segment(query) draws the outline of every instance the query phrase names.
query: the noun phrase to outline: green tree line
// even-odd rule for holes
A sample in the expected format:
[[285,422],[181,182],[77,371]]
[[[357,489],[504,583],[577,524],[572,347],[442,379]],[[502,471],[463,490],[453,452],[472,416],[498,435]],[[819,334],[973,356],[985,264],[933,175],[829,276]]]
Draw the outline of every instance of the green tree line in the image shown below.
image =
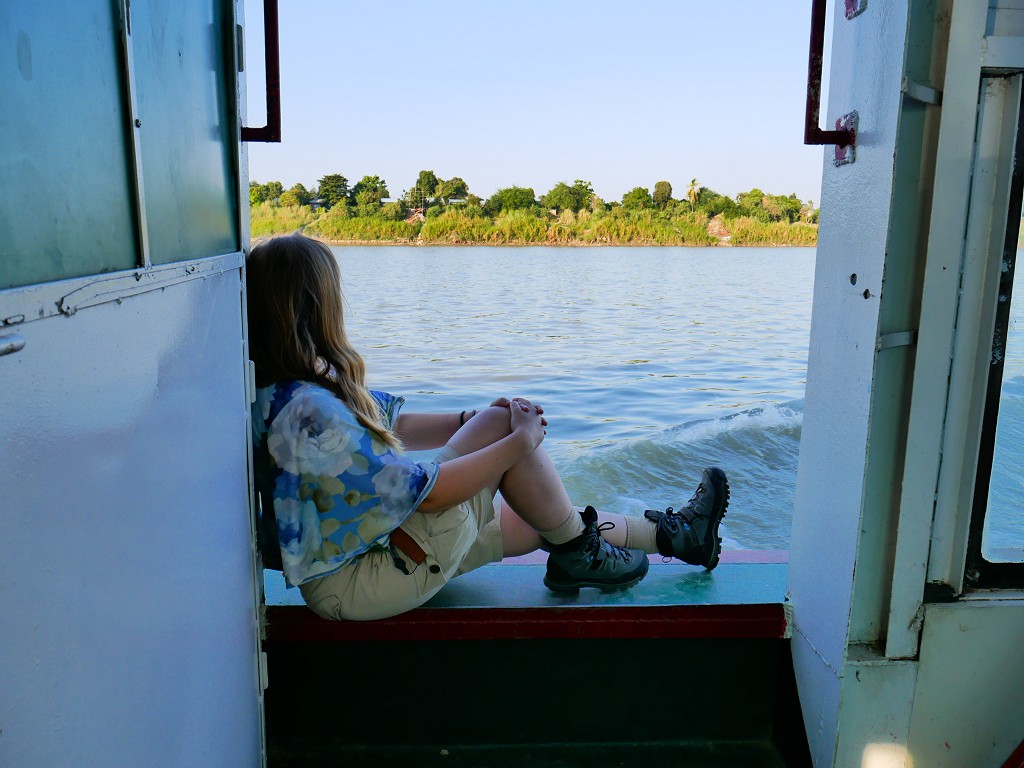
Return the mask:
[[589,181],[560,182],[539,197],[533,188],[515,186],[503,187],[486,199],[474,195],[463,178],[442,179],[430,170],[422,170],[412,185],[396,198],[391,198],[386,182],[378,176],[365,176],[352,186],[343,174],[324,175],[314,191],[298,183],[287,189],[278,181],[249,183],[253,236],[258,237],[304,229],[308,234],[337,242],[412,242],[470,244],[622,244],[709,245],[724,243],[739,245],[814,245],[818,212],[811,201],[802,201],[795,195],[773,195],[756,188],[732,197],[721,194],[692,179],[678,200],[669,181],[657,181],[652,189],[636,186],[615,202],[600,199]]

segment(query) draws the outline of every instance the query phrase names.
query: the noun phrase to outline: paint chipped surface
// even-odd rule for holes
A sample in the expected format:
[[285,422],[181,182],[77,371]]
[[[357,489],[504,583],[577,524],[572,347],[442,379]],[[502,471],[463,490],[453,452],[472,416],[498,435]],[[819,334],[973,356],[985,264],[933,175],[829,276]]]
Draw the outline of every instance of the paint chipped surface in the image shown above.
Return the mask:
[[845,17],[849,20],[863,13],[867,9],[868,0],[845,0]]
[[835,131],[847,131],[851,132],[852,136],[851,142],[846,146],[835,145],[835,158],[834,163],[836,167],[854,163],[856,156],[856,143],[858,124],[859,120],[857,111],[853,111],[838,118],[835,122]]

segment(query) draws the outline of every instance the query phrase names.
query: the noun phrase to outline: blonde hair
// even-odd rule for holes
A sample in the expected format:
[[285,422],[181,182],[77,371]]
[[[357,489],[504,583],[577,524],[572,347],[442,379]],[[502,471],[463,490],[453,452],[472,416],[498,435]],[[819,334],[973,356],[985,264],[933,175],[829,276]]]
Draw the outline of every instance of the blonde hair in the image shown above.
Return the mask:
[[392,447],[400,447],[400,439],[384,425],[381,409],[365,386],[365,362],[348,341],[344,328],[340,272],[333,253],[322,243],[298,234],[269,239],[253,248],[246,261],[250,355],[256,366],[257,385],[265,386],[277,381],[298,380],[313,382],[331,391],[350,408],[361,425],[371,430]]

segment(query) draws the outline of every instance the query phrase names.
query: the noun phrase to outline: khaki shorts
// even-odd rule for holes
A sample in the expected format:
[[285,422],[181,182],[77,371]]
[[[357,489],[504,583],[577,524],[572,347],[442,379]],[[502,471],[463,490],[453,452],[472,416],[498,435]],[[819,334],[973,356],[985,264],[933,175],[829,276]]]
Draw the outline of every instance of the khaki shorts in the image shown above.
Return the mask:
[[[422,605],[452,579],[488,563],[501,561],[503,553],[500,519],[500,505],[487,488],[471,499],[438,513],[414,512],[401,526],[424,550],[426,557],[418,566],[398,551],[409,574],[401,572],[389,548],[375,548],[333,573],[299,586],[307,606],[321,616],[329,619],[368,620],[393,616]],[[433,459],[441,464],[461,455],[446,445]]]

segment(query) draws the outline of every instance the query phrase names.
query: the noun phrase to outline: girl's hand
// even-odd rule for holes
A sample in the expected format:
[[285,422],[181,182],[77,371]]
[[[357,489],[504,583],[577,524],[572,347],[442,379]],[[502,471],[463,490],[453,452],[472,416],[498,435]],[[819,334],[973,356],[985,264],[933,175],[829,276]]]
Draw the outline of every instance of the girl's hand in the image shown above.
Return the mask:
[[543,427],[548,423],[541,415],[542,409],[526,400],[521,398],[514,398],[510,405],[510,416],[513,433],[521,432],[527,436],[530,442],[531,450],[537,448],[543,441],[546,432]]
[[[511,407],[512,403],[516,403],[525,411],[526,407],[532,405],[536,408],[537,413],[541,414],[545,413],[543,407],[538,404],[532,404],[524,398],[514,398],[510,401],[508,398],[500,397],[491,402],[491,407]],[[542,419],[543,426],[547,426],[547,419]]]

